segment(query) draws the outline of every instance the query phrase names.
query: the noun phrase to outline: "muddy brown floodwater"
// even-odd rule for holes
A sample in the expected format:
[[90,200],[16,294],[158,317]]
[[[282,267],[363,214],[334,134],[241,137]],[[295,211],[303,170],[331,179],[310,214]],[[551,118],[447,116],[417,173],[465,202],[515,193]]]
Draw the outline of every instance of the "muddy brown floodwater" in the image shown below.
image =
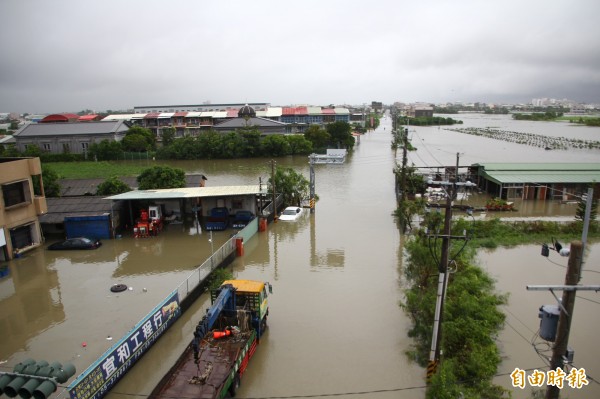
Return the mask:
[[[247,398],[331,395],[349,398],[424,398],[425,370],[412,363],[405,354],[412,344],[406,333],[411,324],[398,305],[403,296],[402,237],[392,216],[395,207],[393,170],[396,160],[391,147],[391,119],[383,118],[380,128],[364,135],[344,165],[316,165],[316,191],[320,198],[314,214],[306,213],[298,222],[277,222],[245,244],[245,254],[227,267],[238,277],[270,281],[275,288],[270,300],[269,328],[243,378],[238,397]],[[0,359],[5,370],[26,357],[74,363],[79,374],[89,365],[125,333],[193,271],[212,252],[206,233],[184,225],[172,225],[158,237],[139,241],[127,236],[117,240],[106,240],[99,250],[74,253],[54,252],[39,249],[5,265],[0,282]],[[539,246],[530,245],[479,252],[478,261],[496,279],[498,292],[510,293],[506,326],[498,338],[504,361],[495,382],[511,389],[514,398],[527,397],[529,390],[512,389],[508,374],[515,368],[546,367],[530,343],[539,326],[538,307],[555,301],[549,292],[526,292],[526,284],[563,284],[566,257],[541,258]],[[435,127],[411,128],[411,139],[417,151],[409,156],[416,166],[454,165],[457,151],[461,154],[461,163],[538,161],[555,162],[599,162],[599,151],[575,150],[565,152],[551,151],[452,132]],[[209,304],[204,294],[109,393],[108,398],[145,397],[172,364],[191,339],[194,328]],[[578,294],[571,338],[576,366],[585,368],[589,375],[600,379],[600,354],[594,339],[600,323],[597,293]],[[271,170],[267,159],[192,161],[169,163],[190,172],[203,173],[208,177],[207,185],[256,184],[261,177],[265,183]],[[487,126],[536,133],[540,125],[532,125],[502,116],[460,115],[454,119],[465,119],[465,126]],[[575,206],[532,202],[522,205],[521,216],[574,215]],[[597,284],[600,279],[600,246],[590,244],[583,284]],[[549,135],[567,134],[600,140],[600,129],[572,127],[567,124],[545,124]],[[277,158],[277,166],[292,167],[308,178],[309,167],[307,157]],[[592,381],[584,389],[567,391],[570,398],[600,397],[600,385]],[[109,292],[109,287],[118,282],[133,288],[117,295]],[[230,237],[228,232],[214,234],[213,250]]]

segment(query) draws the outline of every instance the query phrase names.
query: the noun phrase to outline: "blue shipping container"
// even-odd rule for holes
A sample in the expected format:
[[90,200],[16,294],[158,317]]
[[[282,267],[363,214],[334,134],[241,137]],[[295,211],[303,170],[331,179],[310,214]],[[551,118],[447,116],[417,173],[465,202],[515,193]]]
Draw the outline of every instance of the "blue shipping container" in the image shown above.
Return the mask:
[[82,236],[101,239],[107,239],[111,238],[110,215],[106,214],[104,215],[82,216],[68,216],[64,218],[64,225],[67,238],[81,237]]

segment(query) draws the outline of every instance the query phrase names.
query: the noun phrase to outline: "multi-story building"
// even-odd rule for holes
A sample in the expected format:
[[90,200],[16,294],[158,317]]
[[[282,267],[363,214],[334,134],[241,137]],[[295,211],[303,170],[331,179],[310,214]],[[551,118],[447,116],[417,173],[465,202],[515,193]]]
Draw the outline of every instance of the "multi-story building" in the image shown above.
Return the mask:
[[2,191],[0,198],[0,261],[8,260],[19,256],[24,252],[42,245],[43,238],[38,217],[48,211],[43,189],[41,164],[39,158],[0,158],[0,184]]
[[[239,113],[243,108],[249,106],[254,110],[256,119],[251,123],[265,134],[274,133],[286,133],[290,134],[303,132],[309,125],[314,124],[322,125],[339,121],[351,122],[351,113],[347,108],[337,107],[312,107],[308,106],[286,107],[272,107],[267,103],[254,103],[250,104],[225,104],[152,106],[134,107],[135,113],[108,115],[102,121],[126,121],[131,124],[138,125],[151,130],[160,138],[162,128],[175,128],[176,137],[195,136],[204,130],[214,129],[220,131],[232,130],[245,124],[232,122],[235,118],[240,118]],[[270,123],[266,120],[270,120],[277,123]]]

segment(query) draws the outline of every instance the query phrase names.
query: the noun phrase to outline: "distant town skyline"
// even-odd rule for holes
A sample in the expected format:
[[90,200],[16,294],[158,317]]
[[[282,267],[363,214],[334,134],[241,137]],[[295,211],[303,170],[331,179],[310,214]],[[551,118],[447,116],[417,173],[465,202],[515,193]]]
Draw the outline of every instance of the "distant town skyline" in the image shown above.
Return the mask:
[[104,1],[59,0],[54,2],[5,0],[0,3],[0,35],[5,38],[0,66],[0,112],[56,113],[83,110],[126,110],[138,104],[170,104],[246,102],[267,101],[275,105],[311,104],[315,105],[410,102],[480,102],[500,104],[528,103],[535,98],[566,98],[579,103],[600,104],[600,53],[593,47],[600,34],[596,16],[600,11],[600,2],[588,0],[546,2],[507,0],[493,7],[484,2],[469,0],[454,2],[435,0],[423,2],[383,0],[370,4],[353,0],[307,1],[300,3],[277,2],[272,0],[217,2],[171,1],[165,13],[165,4],[156,0]]

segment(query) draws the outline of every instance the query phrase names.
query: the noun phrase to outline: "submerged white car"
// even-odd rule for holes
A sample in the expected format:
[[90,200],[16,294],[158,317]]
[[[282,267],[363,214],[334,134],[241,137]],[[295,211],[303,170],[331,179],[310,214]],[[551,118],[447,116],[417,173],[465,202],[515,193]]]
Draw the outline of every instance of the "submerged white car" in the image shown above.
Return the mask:
[[284,210],[279,217],[278,220],[285,221],[296,221],[303,212],[303,209],[300,207],[291,206],[293,207],[288,207],[284,209]]

